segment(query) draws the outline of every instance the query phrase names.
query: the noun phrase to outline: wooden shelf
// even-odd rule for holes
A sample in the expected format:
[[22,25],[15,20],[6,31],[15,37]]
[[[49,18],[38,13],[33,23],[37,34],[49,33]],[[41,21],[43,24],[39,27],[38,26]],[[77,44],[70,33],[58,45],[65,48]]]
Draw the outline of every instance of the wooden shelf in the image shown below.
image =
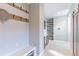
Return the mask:
[[[13,15],[15,14],[10,14],[10,18],[16,20],[25,22],[29,22],[29,19],[21,17],[22,16]],[[9,5],[15,8],[27,13],[28,14],[30,13],[26,10],[22,9],[22,7],[19,7],[17,6],[13,3],[6,3]]]
[[29,22],[29,19],[23,18],[22,17],[11,14],[10,15],[9,14],[10,18],[16,20],[25,22]]
[[30,13],[26,10],[22,9],[23,8],[16,5],[13,3],[8,3],[9,5],[18,9],[22,11],[27,13],[28,14]]

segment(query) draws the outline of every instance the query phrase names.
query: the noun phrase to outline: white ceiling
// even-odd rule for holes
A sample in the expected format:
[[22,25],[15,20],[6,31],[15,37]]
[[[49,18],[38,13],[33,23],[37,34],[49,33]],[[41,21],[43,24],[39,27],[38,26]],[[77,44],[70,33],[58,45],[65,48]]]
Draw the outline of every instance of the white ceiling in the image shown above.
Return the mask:
[[45,3],[44,6],[44,14],[46,18],[50,18],[60,16],[67,15],[72,5],[72,3]]

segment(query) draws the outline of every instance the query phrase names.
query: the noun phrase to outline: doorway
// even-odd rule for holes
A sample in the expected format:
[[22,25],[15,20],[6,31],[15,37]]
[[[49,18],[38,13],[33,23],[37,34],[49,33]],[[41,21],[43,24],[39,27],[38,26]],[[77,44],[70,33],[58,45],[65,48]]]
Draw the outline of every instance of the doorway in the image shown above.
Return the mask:
[[[47,33],[46,40],[49,40],[47,41],[48,43],[45,47],[44,54],[42,55],[49,56],[71,56],[72,54],[72,49],[70,45],[70,42],[68,36],[68,13],[69,9],[67,8],[70,8],[72,4],[64,4],[60,3],[56,4],[58,3],[54,4],[53,3],[51,4],[45,4],[44,7],[45,5],[45,10],[44,10],[46,18],[47,23],[46,27],[47,25]],[[50,24],[51,26],[52,27],[49,26]],[[46,14],[47,12],[47,16]],[[60,7],[61,6],[63,7]],[[50,20],[52,21],[49,21]]]

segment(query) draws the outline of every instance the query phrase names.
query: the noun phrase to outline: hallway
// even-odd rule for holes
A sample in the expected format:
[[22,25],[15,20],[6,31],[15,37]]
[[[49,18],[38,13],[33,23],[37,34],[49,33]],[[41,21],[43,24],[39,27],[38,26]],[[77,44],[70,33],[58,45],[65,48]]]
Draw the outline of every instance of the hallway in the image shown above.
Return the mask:
[[70,18],[69,16],[71,9],[71,8],[73,4],[67,3],[69,4],[63,3],[65,4],[60,4],[56,3],[58,4],[44,4],[44,12],[46,24],[45,26],[47,26],[44,30],[48,31],[47,32],[47,36],[46,33],[44,36],[47,38],[45,40],[47,41],[45,41],[47,46],[46,46],[44,51],[43,56],[72,56],[72,51],[73,53],[72,48],[71,41],[69,40],[72,40],[70,36],[71,36],[70,32],[71,26],[70,27],[71,22],[70,24],[71,20],[70,22],[71,18],[70,20],[71,16]]
[[46,47],[44,51],[43,56],[72,56],[72,51],[69,47],[68,42],[55,40],[56,41],[50,40],[48,45]]
[[[36,3],[31,4],[23,3],[20,4],[16,3],[2,3],[4,4],[0,4],[0,15],[1,13],[0,18],[0,48],[1,48],[0,52],[0,56],[41,56],[39,55],[44,56],[74,56],[72,55],[76,56],[79,55],[79,39],[78,41],[79,35],[78,37],[79,33],[79,25],[78,27],[79,23],[79,10],[76,12],[75,10],[79,9],[79,6],[78,4],[68,3],[55,3],[55,4],[53,3],[49,4],[51,3],[38,4],[40,3],[34,4]],[[73,9],[74,11],[75,13],[73,13]],[[76,13],[76,15],[74,14]]]

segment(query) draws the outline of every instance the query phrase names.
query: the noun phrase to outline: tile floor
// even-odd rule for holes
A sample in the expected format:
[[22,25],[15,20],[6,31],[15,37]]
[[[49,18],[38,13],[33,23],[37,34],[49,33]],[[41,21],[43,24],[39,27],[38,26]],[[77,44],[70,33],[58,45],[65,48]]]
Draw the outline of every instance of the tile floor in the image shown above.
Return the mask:
[[48,45],[46,47],[42,56],[72,56],[72,51],[69,47],[67,42],[63,41],[54,40],[50,40]]

